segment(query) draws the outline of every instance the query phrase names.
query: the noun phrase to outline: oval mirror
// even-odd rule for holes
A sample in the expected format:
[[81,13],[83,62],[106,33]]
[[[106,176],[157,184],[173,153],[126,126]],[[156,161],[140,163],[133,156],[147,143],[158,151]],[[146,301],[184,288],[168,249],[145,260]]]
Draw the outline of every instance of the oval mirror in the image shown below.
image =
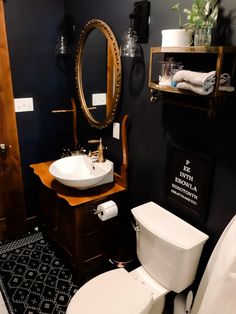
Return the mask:
[[118,45],[115,36],[107,24],[101,20],[93,19],[88,22],[82,30],[76,51],[76,86],[78,94],[84,114],[91,126],[101,129],[109,125],[114,119],[120,97],[121,85],[121,62]]

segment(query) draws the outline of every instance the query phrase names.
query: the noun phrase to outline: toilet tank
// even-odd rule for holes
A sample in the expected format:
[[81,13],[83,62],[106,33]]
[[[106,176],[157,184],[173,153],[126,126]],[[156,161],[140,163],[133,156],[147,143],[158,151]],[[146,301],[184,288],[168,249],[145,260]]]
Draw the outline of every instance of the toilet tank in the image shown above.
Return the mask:
[[132,213],[136,221],[137,227],[136,235],[137,243],[137,254],[140,262],[147,273],[164,287],[177,293],[181,292],[191,284],[195,278],[196,272],[203,247],[209,235],[207,235],[186,222],[153,202],[149,202],[132,209]]

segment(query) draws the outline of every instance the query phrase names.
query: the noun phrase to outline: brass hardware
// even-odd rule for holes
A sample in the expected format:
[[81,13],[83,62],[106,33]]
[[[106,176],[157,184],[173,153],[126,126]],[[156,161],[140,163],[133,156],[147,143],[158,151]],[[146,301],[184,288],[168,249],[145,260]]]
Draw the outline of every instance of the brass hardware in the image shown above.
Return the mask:
[[158,98],[158,94],[156,90],[152,89],[150,89],[150,91],[152,95],[150,98],[150,102],[153,103],[157,103],[159,96]]
[[1,143],[0,146],[0,152],[2,153],[6,153],[7,149],[7,145],[3,143]]
[[105,161],[103,153],[103,149],[104,149],[102,142],[102,138],[98,139],[100,140],[89,140],[88,143],[90,144],[94,144],[99,143],[97,150],[92,152],[89,152],[89,157],[95,156],[97,157],[97,161],[99,162],[103,162]]
[[151,95],[150,102],[152,103],[156,103],[158,99],[156,98],[158,97],[152,96]]
[[63,113],[72,112],[73,116],[73,135],[74,145],[74,149],[78,149],[79,145],[77,133],[77,115],[76,104],[73,98],[71,100],[72,109],[58,109],[52,110],[52,113]]
[[68,109],[55,109],[57,110],[52,110],[52,113],[63,113],[68,112],[72,112],[75,110],[70,109],[66,110]]
[[88,109],[89,111],[97,109],[97,107],[88,107]]
[[100,208],[100,210],[93,208],[93,214],[96,215],[104,213],[103,212]]

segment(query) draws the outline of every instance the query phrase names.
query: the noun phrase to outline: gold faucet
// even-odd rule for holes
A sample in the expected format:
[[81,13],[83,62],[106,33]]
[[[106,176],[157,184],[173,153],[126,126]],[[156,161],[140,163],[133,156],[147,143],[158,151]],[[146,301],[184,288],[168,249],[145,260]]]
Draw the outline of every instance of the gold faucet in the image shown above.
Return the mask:
[[89,157],[96,156],[97,158],[97,162],[103,162],[105,161],[103,151],[104,148],[102,142],[102,138],[98,139],[100,140],[89,140],[88,143],[92,144],[99,143],[99,144],[96,151],[91,152],[91,150],[88,155]]

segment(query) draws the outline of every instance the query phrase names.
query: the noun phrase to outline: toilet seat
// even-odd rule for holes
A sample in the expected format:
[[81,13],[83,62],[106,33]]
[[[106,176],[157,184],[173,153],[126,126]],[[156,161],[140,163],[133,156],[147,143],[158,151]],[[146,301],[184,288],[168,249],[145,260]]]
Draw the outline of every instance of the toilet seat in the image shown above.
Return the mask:
[[67,309],[66,314],[119,314],[123,313],[128,314],[145,314],[149,312],[152,306],[153,300],[152,295],[147,291],[143,285],[136,281],[125,269],[121,268],[122,269],[117,269],[106,272],[90,280],[78,290],[71,300]]

